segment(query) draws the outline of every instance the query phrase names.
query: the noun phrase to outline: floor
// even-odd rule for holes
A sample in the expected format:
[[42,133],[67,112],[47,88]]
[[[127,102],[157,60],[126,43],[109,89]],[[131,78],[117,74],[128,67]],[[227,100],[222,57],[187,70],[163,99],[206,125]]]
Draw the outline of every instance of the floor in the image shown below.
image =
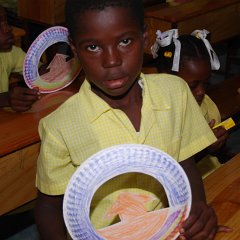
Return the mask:
[[10,213],[7,215],[0,217],[0,239],[3,240],[40,240],[40,238],[37,231],[36,226],[34,223],[34,214],[33,212],[34,202],[30,202],[32,203],[27,204],[19,209],[18,209],[12,213]]
[[[36,227],[34,223],[33,210],[26,210],[19,213],[0,217],[0,239],[3,240],[40,240]],[[235,132],[231,133],[227,145],[235,152],[240,152],[240,126]],[[220,59],[221,65],[221,71],[225,72],[226,56],[226,51],[225,53],[226,45],[219,45],[215,49]],[[211,85],[219,84],[224,79],[224,74],[214,73],[213,74],[210,81]],[[230,69],[229,74],[240,74],[240,61],[232,64]],[[238,51],[238,56],[240,56],[240,48]]]

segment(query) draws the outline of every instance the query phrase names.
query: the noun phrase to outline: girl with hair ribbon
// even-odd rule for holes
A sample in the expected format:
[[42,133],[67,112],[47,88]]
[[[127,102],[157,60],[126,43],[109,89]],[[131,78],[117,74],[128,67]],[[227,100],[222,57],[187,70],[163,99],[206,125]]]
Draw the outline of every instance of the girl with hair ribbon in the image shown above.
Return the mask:
[[222,165],[220,162],[225,162],[233,155],[229,153],[228,154],[225,145],[228,135],[227,130],[222,126],[213,128],[221,122],[221,118],[220,113],[216,105],[205,92],[211,75],[211,70],[218,70],[220,67],[220,62],[207,37],[209,33],[206,29],[193,31],[190,35],[183,35],[179,36],[178,29],[172,29],[165,32],[157,31],[157,38],[151,49],[152,54],[155,61],[158,72],[174,74],[179,76],[185,80],[200,107],[205,118],[218,140],[213,144],[203,151],[197,154],[196,157],[198,166],[203,177],[205,177]]

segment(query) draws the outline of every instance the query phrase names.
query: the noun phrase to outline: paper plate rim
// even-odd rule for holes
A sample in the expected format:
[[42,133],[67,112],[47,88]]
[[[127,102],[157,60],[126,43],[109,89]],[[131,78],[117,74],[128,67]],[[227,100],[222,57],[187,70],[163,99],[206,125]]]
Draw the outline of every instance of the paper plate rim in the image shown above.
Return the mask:
[[[48,28],[38,35],[38,37],[33,41],[26,54],[23,65],[23,75],[25,82],[30,89],[32,89],[40,86],[36,86],[32,83],[38,80],[41,80],[41,77],[38,72],[38,65],[40,61],[40,59],[45,50],[49,47],[56,43],[60,42],[64,42],[68,44],[69,46],[68,35],[68,30],[66,27],[60,26],[55,26]],[[39,92],[44,93],[50,93],[58,91],[66,87],[72,83],[80,72],[82,68],[80,64],[78,65],[80,66],[75,66],[78,68],[74,72],[70,80],[65,83],[62,84],[62,86],[53,87],[49,89],[45,89],[39,88]],[[35,64],[32,64],[32,70],[29,70],[29,64],[33,62],[34,60]],[[35,78],[33,81],[31,77],[35,74]],[[55,34],[54,38],[53,39],[53,34]]]
[[[68,211],[69,203],[68,205],[69,197],[71,194],[72,189],[71,189],[74,184],[75,186],[76,179],[79,175],[83,174],[84,170],[85,169],[89,168],[89,164],[93,161],[97,158],[101,158],[102,155],[106,155],[116,150],[123,150],[127,148],[129,149],[148,150],[155,152],[166,158],[171,160],[171,164],[175,165],[180,172],[185,182],[188,195],[188,200],[186,204],[186,210],[184,220],[189,215],[191,207],[191,203],[192,199],[190,185],[186,174],[180,165],[169,155],[161,150],[154,147],[143,144],[119,144],[103,149],[89,157],[75,172],[71,178],[66,189],[63,202],[63,214],[65,223],[70,234],[73,239],[80,239],[75,237],[75,233],[69,221],[68,216]],[[97,234],[95,228],[91,224],[89,213],[90,206],[92,198],[97,189],[107,181],[112,178],[119,175],[126,173],[135,172],[143,173],[151,176],[157,178],[153,175],[146,171],[132,171],[131,167],[131,171],[127,170],[116,173],[108,177],[105,177],[104,181],[97,182],[99,183],[94,184],[95,187],[96,188],[87,192],[92,192],[88,203],[82,208],[81,213],[87,222],[87,226],[88,227],[84,228],[85,234],[89,234],[88,230],[90,230],[90,234],[89,236],[92,240],[105,239]],[[168,201],[169,201],[169,192],[164,188],[164,183],[158,180],[163,186],[167,195]],[[176,239],[179,234],[175,232],[175,236],[170,239]],[[99,160],[104,162],[104,159]],[[78,222],[75,224],[77,225],[80,223]],[[132,164],[129,161],[128,164]],[[170,202],[170,208],[172,206]]]

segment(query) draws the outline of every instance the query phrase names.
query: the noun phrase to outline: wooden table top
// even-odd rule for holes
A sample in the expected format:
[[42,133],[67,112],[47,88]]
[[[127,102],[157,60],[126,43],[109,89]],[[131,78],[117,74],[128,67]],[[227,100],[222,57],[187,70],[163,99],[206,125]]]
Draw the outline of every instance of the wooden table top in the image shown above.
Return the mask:
[[62,103],[68,98],[78,91],[81,83],[81,79],[77,79],[70,85],[64,89],[53,93],[47,94],[43,94],[40,100],[34,103],[32,107],[29,111],[21,113],[17,113],[8,108],[0,109],[0,118],[1,119],[0,126],[0,157],[8,154],[40,141],[38,133],[38,126],[39,120],[53,111]]
[[240,223],[239,225],[240,217],[240,153],[233,158],[218,169],[214,172],[204,179],[204,184],[207,198],[208,202],[212,205],[216,212],[218,219],[219,224],[230,227],[234,230],[229,233],[217,233],[215,240],[236,240],[240,239]]
[[161,19],[172,23],[176,23],[200,15],[207,13],[205,12],[210,12],[220,8],[223,8],[233,4],[240,3],[240,0],[188,0],[187,2],[181,3],[177,5],[163,4],[156,5],[146,8],[145,12],[145,16],[147,17],[151,17]]

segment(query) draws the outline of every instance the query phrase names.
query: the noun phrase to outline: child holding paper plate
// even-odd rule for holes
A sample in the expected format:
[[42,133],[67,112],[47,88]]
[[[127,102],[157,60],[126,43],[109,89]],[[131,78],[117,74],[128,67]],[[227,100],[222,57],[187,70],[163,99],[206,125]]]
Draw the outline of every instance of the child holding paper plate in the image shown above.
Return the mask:
[[[41,148],[38,160],[36,185],[38,189],[38,196],[36,206],[36,222],[42,239],[60,240],[68,238],[63,216],[63,197],[70,179],[75,172],[90,156],[110,146],[129,143],[150,145],[167,153],[180,163],[187,175],[191,186],[192,196],[192,205],[189,217],[184,221],[179,230],[181,239],[213,239],[217,231],[228,231],[228,227],[218,227],[215,211],[206,202],[202,180],[192,156],[212,144],[216,139],[201,113],[197,104],[185,82],[178,77],[166,74],[145,75],[141,73],[144,49],[147,45],[148,39],[147,28],[144,23],[144,14],[142,1],[136,0],[93,0],[89,1],[79,0],[66,0],[66,20],[71,46],[81,62],[86,78],[77,94],[70,98],[55,111],[40,121],[39,130],[41,141]],[[162,206],[159,186],[149,179],[146,182],[144,177],[137,178],[135,173],[130,173],[113,180],[114,184],[110,182],[106,191],[99,192],[99,199],[95,199],[90,215],[91,221],[96,229],[111,225],[114,219],[108,219],[104,217],[113,204],[118,194],[124,191],[130,191],[134,185],[136,193],[143,193],[155,199],[148,207],[147,211],[151,211]]]
[[4,8],[0,6],[0,107],[10,107],[14,110],[20,112],[28,110],[31,106],[39,97],[38,91],[24,87],[19,86],[15,86],[9,89],[9,78],[11,73],[22,73],[23,64],[25,56],[25,52],[21,48],[14,46],[14,39],[11,28],[7,22],[6,13]]
[[[227,160],[222,156],[226,154],[224,147],[228,134],[227,130],[221,126],[213,128],[221,122],[221,118],[220,113],[216,105],[205,92],[211,75],[211,70],[218,70],[220,66],[220,63],[216,54],[207,38],[208,30],[196,30],[190,35],[184,35],[178,36],[178,29],[173,29],[165,32],[157,31],[157,37],[155,42],[151,49],[156,62],[155,62],[158,72],[170,73],[179,76],[184,79],[187,83],[201,109],[202,113],[218,140],[196,156],[202,160],[198,162],[198,165],[203,177],[208,175],[221,165],[219,161],[214,155],[218,156],[221,154],[222,159]],[[201,159],[204,155],[205,157]]]

